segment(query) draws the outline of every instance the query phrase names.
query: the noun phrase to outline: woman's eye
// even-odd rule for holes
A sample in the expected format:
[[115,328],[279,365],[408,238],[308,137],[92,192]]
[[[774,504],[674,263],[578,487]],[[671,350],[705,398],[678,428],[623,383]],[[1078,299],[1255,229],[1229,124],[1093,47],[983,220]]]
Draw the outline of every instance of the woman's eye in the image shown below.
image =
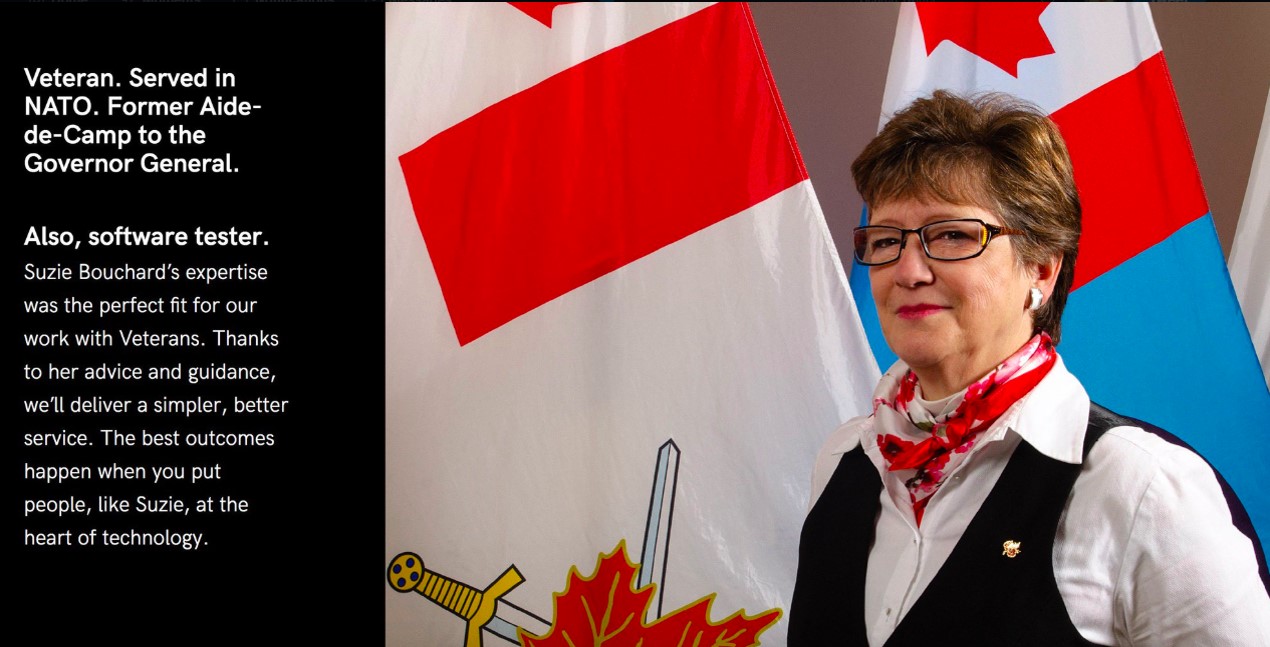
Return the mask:
[[899,239],[891,237],[892,238],[880,238],[875,240],[871,243],[871,247],[876,250],[881,249],[885,249],[899,244]]
[[966,240],[971,238],[970,234],[959,230],[946,230],[934,233],[934,240],[944,240],[953,241]]

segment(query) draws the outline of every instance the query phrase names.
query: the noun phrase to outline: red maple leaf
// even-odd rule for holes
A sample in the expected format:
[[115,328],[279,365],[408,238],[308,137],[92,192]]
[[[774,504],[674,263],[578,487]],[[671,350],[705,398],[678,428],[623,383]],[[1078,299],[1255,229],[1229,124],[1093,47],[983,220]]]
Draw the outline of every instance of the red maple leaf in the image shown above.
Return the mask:
[[510,2],[507,3],[550,28],[552,27],[552,13],[557,6],[567,4],[571,4],[574,2]]
[[628,558],[623,540],[611,553],[599,556],[594,574],[587,579],[579,575],[576,565],[570,569],[564,591],[553,595],[554,617],[550,630],[540,637],[520,630],[519,637],[523,647],[698,647],[751,647],[759,644],[758,636],[778,621],[782,613],[780,609],[772,609],[751,617],[739,611],[717,623],[710,621],[710,611],[715,595],[711,594],[649,623],[643,621],[655,591],[655,583],[636,589],[638,569]]
[[1019,60],[1055,53],[1052,45],[1039,22],[1039,16],[1050,3],[1038,2],[917,2],[916,7],[928,56],[941,42],[948,40],[1016,77]]

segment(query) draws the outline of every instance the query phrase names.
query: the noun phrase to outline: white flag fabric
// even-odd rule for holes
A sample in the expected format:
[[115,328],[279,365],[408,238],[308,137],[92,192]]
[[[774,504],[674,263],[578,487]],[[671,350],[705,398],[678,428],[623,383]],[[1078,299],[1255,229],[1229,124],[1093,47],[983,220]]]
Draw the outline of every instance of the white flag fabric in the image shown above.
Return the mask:
[[1270,251],[1270,198],[1270,96],[1268,96],[1262,124],[1242,209],[1228,263],[1232,282],[1261,365],[1264,379],[1270,384]]
[[[743,609],[749,615],[785,608],[792,591],[812,459],[827,433],[867,408],[878,374],[843,273],[744,4],[511,3],[390,4],[386,9],[386,491],[387,643],[462,646],[482,636],[486,644],[502,644],[501,620],[539,636],[551,621],[572,566],[585,579],[620,542],[658,592],[641,623],[651,623],[713,593],[713,621]],[[515,587],[484,593],[500,598],[491,621],[478,594],[513,566]],[[764,644],[784,644],[784,623],[775,623],[760,637]]]

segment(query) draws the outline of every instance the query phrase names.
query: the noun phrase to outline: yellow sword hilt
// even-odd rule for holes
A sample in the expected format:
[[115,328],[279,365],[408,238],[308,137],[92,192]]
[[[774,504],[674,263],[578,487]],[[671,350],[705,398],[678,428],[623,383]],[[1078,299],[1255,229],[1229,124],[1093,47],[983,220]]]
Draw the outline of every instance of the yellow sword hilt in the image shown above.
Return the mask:
[[498,600],[525,580],[514,565],[508,567],[497,579],[484,589],[480,590],[437,573],[426,569],[421,558],[414,553],[404,552],[395,557],[388,566],[387,575],[390,585],[399,592],[416,592],[465,620],[467,624],[465,647],[482,647],[481,629],[494,618]]

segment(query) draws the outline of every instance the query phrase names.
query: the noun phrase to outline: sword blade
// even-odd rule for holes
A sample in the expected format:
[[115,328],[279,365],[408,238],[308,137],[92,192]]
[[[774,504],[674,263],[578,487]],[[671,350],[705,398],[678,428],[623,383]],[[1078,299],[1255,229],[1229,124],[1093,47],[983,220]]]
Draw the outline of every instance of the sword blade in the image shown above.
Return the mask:
[[650,583],[657,584],[655,595],[648,609],[646,621],[651,622],[661,616],[669,541],[680,454],[680,450],[671,438],[659,448],[646,524],[645,536],[641,552],[638,584],[641,588]]
[[550,622],[504,599],[499,599],[494,617],[484,625],[483,629],[503,639],[516,644],[520,644],[517,630],[522,628],[528,633],[535,636],[544,636],[550,629]]

